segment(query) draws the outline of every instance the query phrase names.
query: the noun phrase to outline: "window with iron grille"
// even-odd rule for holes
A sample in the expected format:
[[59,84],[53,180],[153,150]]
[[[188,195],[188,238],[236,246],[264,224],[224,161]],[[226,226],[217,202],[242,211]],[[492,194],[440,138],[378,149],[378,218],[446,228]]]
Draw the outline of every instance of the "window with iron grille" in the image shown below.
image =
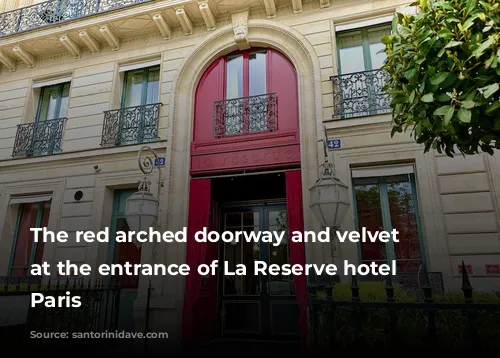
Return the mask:
[[68,104],[70,88],[70,82],[41,87],[41,90],[34,122],[30,123],[26,123],[18,125],[13,152],[13,156],[30,156],[49,155],[61,151],[61,145]]
[[385,83],[385,76],[380,70],[386,58],[381,38],[391,33],[391,25],[380,25],[372,27],[337,33],[338,65],[338,75],[332,77],[334,96],[334,118],[347,118],[386,113],[390,111],[389,98],[383,90]]
[[276,93],[267,93],[267,50],[263,50],[250,50],[227,56],[225,60],[225,98],[214,103],[214,136],[220,137],[273,131],[277,130],[276,107]]
[[159,86],[160,66],[153,66],[151,67],[141,68],[128,71],[124,73],[123,87],[121,103],[121,108],[104,112],[104,123],[102,141],[101,145],[121,145],[146,143],[158,140],[158,131],[159,109],[161,105],[159,102]]

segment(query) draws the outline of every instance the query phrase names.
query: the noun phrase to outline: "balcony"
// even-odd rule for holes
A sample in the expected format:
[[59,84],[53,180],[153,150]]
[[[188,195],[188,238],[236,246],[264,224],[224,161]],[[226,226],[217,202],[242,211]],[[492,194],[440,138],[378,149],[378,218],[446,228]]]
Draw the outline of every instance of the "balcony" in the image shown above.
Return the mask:
[[64,129],[64,125],[66,118],[57,118],[59,119],[54,119],[23,124],[18,125],[12,156],[15,157],[27,157],[45,155],[49,155],[61,151],[61,143]]
[[126,7],[138,4],[153,1],[151,0],[51,0],[45,2],[26,7],[21,8],[0,14],[0,38],[48,26],[107,12]]
[[214,102],[213,117],[214,115],[214,126],[213,130],[215,138],[256,133],[277,131],[277,98],[276,93],[268,93],[270,94],[259,95]]
[[385,84],[385,74],[380,70],[373,70],[369,71],[359,72],[335,76],[331,77],[333,88],[334,119],[341,119],[373,115],[391,112],[390,101],[388,94],[384,92],[383,88]]
[[162,103],[151,104],[124,108],[106,111],[104,113],[104,122],[103,126],[101,146],[115,146],[131,144],[138,144],[155,141],[159,139],[158,132],[158,127],[160,107]]

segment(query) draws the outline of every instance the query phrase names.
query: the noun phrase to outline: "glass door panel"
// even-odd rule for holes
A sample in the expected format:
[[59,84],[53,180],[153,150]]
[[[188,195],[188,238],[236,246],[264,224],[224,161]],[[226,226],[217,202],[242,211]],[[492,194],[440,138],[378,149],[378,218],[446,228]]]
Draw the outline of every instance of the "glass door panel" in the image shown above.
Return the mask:
[[[237,265],[246,265],[246,275],[223,275],[222,280],[222,297],[221,308],[223,335],[246,334],[261,334],[261,314],[262,306],[260,296],[262,287],[259,276],[253,275],[254,261],[260,260],[260,244],[241,240],[239,242],[223,243],[223,261],[227,261],[228,269],[232,272],[237,271]],[[223,213],[223,230],[234,232],[256,232],[262,229],[262,218],[261,211],[248,208],[247,210],[239,210]]]
[[384,263],[395,260],[398,272],[417,272],[424,261],[423,247],[421,242],[416,189],[413,174],[367,178],[357,178],[353,180],[357,218],[358,230],[364,227],[368,231],[373,233],[380,230],[390,231],[394,229],[398,231],[398,242],[383,243],[379,242],[373,243],[362,243],[360,247],[361,260],[363,263],[378,262]]
[[382,51],[386,48],[381,41],[383,37],[391,34],[391,30],[390,27],[383,27],[379,28],[368,29],[367,40],[369,49],[370,61],[370,69],[380,69],[382,66],[386,58],[386,54]]
[[386,179],[391,221],[392,228],[397,230],[399,233],[398,237],[399,241],[394,243],[395,258],[397,261],[397,267],[398,271],[411,272],[417,272],[422,262],[422,258],[415,206],[412,184],[408,175],[402,175],[400,176],[388,177]]
[[[288,238],[288,232],[286,210],[274,210],[268,211],[269,230],[275,232],[281,233],[284,232],[283,240],[281,241],[280,246],[270,245],[269,250],[269,257],[268,259],[270,264],[276,264],[280,266],[291,263],[290,258]],[[278,275],[276,276],[269,276],[270,283],[269,292],[270,295],[293,295],[293,276]],[[277,240],[273,241],[277,244]]]
[[62,118],[66,117],[67,113],[69,94],[70,88],[70,84],[68,83],[64,85],[62,89],[61,98],[59,106],[59,110],[58,114],[56,118]]
[[282,265],[290,263],[286,206],[265,206],[241,209],[223,214],[224,230],[235,232],[240,231],[247,232],[258,231],[285,232],[279,246],[264,242],[257,243],[241,241],[237,243],[224,243],[223,260],[227,261],[229,269],[233,271],[238,263],[243,263],[246,267],[247,276],[229,276],[222,277],[222,297],[221,308],[223,336],[236,338],[237,334],[253,334],[261,338],[279,335],[291,335],[295,337],[298,333],[297,326],[299,311],[294,291],[293,276],[280,275],[276,276],[259,276],[254,274],[253,267],[255,261],[265,261],[267,265],[274,264]]
[[154,68],[156,69],[150,69],[148,72],[146,97],[145,104],[153,104],[158,102],[159,96],[159,79],[160,73],[159,68]]
[[264,50],[262,51],[254,52],[249,54],[249,96],[261,95],[266,93],[266,51]]
[[[243,276],[230,275],[224,276],[223,287],[225,295],[237,295],[241,296],[256,295],[260,295],[260,281],[258,276],[254,276],[252,271],[254,266],[254,262],[259,260],[260,247],[258,243],[252,243],[240,240],[238,243],[224,243],[224,260],[228,262],[228,266],[231,272],[235,272],[238,264],[244,264],[247,269],[247,275]],[[225,231],[238,232],[244,231],[245,232],[260,231],[260,226],[261,216],[259,211],[253,212],[234,212],[225,214]]]
[[366,69],[365,66],[363,50],[363,44],[361,34],[359,31],[358,33],[340,34],[338,36],[339,60],[340,72],[344,74],[364,71]]
[[226,99],[231,99],[240,98],[244,96],[243,89],[243,56],[241,55],[229,56],[226,63]]
[[142,70],[137,70],[128,72],[126,76],[125,83],[125,90],[124,99],[122,107],[131,107],[140,106],[142,103],[143,83],[144,79],[144,70],[140,69]]
[[38,223],[38,219],[40,215],[40,203],[29,203],[21,205],[20,210],[16,235],[14,251],[11,261],[10,275],[15,277],[24,276],[29,276],[30,266],[32,262],[31,260],[34,242],[33,237],[34,237],[33,232],[30,231],[30,228],[39,227]]
[[[367,231],[373,234],[378,231],[383,230],[383,223],[380,196],[380,190],[378,184],[377,178],[354,179],[354,188],[356,199],[357,219],[359,228],[365,227]],[[361,243],[361,258],[364,263],[376,262],[387,263],[387,252],[385,243],[379,242],[372,243],[370,242]]]
[[[249,96],[257,96],[266,94],[267,90],[266,80],[266,50],[255,52],[249,54]],[[248,110],[248,132],[257,132],[266,131],[268,127],[267,103],[260,98],[262,97],[254,97],[249,99],[247,104]]]
[[51,87],[46,87],[42,89],[41,103],[38,117],[38,121],[43,121],[57,118],[56,117],[56,109],[58,104],[60,91],[60,86],[49,86]]

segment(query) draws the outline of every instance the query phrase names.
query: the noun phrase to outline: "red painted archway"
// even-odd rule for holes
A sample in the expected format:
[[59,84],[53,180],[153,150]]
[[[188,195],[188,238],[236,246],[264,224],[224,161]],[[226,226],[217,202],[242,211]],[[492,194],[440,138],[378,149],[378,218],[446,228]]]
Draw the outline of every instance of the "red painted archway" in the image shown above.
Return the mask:
[[[194,268],[203,263],[210,263],[217,258],[217,244],[200,244],[194,240],[195,233],[205,227],[211,230],[218,230],[215,218],[217,214],[211,195],[211,180],[200,176],[244,171],[286,169],[286,197],[289,231],[303,231],[303,212],[300,158],[298,93],[297,73],[293,65],[285,55],[273,49],[252,49],[242,52],[236,52],[215,60],[208,68],[200,79],[195,96],[193,139],[191,143],[191,173],[188,222],[188,238],[186,263],[190,265],[192,273],[186,278],[183,319],[183,341],[186,346],[217,338],[217,277],[213,276],[203,279]],[[300,311],[299,327],[302,339],[307,336],[306,291],[306,276],[295,276],[294,284]],[[305,249],[303,243],[290,244],[291,263],[305,264]],[[238,134],[228,131],[227,125],[239,117],[242,123],[236,125]],[[254,118],[263,119],[258,130],[251,130]],[[235,58],[239,63],[235,68],[227,64]],[[224,111],[217,111],[217,102],[224,104]],[[251,62],[260,55],[260,63]],[[221,127],[220,119],[224,128],[222,134],[218,131]],[[261,109],[266,109],[265,116],[261,116]]]

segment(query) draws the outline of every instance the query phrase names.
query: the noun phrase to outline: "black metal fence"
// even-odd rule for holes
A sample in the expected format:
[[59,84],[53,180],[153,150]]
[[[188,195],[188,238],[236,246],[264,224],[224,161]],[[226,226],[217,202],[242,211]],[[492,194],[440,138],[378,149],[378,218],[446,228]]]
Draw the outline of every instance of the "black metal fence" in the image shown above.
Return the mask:
[[122,108],[104,112],[104,118],[101,143],[101,146],[114,146],[130,144],[138,144],[155,141],[159,139],[158,132],[158,126],[161,103],[152,104]]
[[322,353],[326,352],[369,353],[408,353],[425,352],[462,353],[467,351],[479,353],[500,351],[500,299],[496,293],[477,292],[473,290],[463,263],[461,292],[446,292],[434,293],[427,272],[423,271],[422,291],[423,299],[408,294],[388,276],[384,282],[361,282],[353,275],[351,284],[338,284],[330,285],[321,280],[309,284],[308,309],[309,307],[310,348],[312,352]]
[[30,123],[18,124],[12,155],[14,157],[26,157],[42,155],[48,155],[62,151],[61,150],[61,143],[63,136],[66,118],[60,118],[41,121],[37,121]]
[[390,101],[390,96],[383,90],[386,80],[386,75],[380,70],[373,70],[339,75],[331,77],[333,88],[333,104],[334,110],[333,119],[341,119],[387,113],[391,112]]
[[45,27],[50,25],[57,24],[80,18],[82,18],[134,5],[153,1],[151,0],[50,0],[26,7],[19,8],[8,12],[0,13],[0,38],[31,30]]
[[[61,350],[78,347],[79,350],[112,349],[122,339],[116,334],[119,328],[118,323],[120,311],[120,294],[122,289],[116,280],[66,279],[49,279],[44,282],[41,278],[33,277],[0,277],[0,335],[2,341],[14,343],[6,349],[16,351],[23,351],[27,349],[31,352],[46,348]],[[149,332],[149,300],[153,289],[150,281],[148,289],[146,313],[146,322],[145,333]],[[44,301],[36,305],[31,304],[34,300],[41,299],[41,295],[36,297],[31,294],[40,294],[44,295]],[[79,306],[71,305],[73,297],[79,296]],[[146,349],[147,341],[143,341]]]
[[214,102],[213,109],[213,133],[215,137],[224,137],[238,135],[276,131],[278,129],[277,118],[277,98],[276,93],[270,93],[266,94],[246,97],[229,99],[221,101]]

